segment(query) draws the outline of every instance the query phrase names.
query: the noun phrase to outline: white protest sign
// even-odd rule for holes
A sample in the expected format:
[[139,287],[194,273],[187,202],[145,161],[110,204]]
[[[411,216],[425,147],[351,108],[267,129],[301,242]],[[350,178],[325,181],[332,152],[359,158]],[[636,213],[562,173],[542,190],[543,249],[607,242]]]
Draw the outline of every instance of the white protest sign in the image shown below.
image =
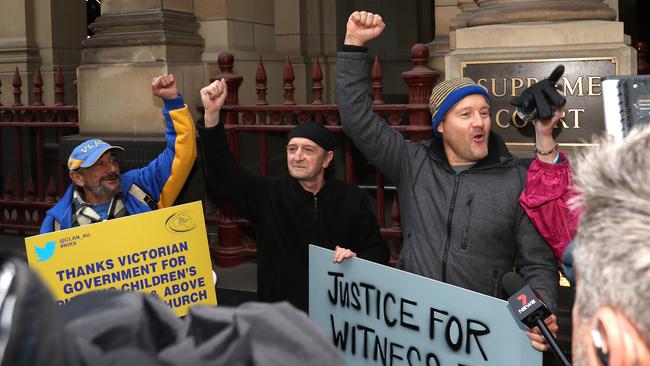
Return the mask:
[[309,249],[309,314],[311,319],[319,325],[341,353],[349,365],[420,365],[443,366],[451,365],[538,366],[542,364],[542,354],[532,348],[523,328],[515,318],[505,301],[437,281],[356,258],[351,259],[339,264],[333,263],[333,251],[311,245]]

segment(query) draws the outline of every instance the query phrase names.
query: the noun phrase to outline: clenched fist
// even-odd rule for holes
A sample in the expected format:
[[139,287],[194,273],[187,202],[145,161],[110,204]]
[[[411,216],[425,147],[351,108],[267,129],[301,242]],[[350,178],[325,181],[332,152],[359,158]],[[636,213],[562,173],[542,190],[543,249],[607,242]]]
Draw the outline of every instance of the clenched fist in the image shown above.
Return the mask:
[[362,12],[356,11],[351,14],[348,20],[346,34],[344,44],[348,45],[363,46],[368,41],[378,37],[382,32],[385,27],[385,24],[380,15],[369,12],[361,11]]
[[227,96],[227,85],[225,79],[220,79],[201,89],[200,93],[202,102],[204,109],[204,123],[207,128],[216,126],[219,122],[219,111],[224,104]]
[[165,74],[155,77],[152,81],[152,86],[151,84],[153,94],[163,99],[167,99],[174,98],[178,96],[178,89],[176,83],[175,78],[173,74]]

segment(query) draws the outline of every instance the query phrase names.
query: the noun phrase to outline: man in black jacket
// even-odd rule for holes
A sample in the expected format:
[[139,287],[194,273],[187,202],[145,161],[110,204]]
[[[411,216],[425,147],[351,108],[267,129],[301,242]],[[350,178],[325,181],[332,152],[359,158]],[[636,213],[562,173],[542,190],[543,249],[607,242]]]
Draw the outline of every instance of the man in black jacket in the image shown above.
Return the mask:
[[[344,131],[368,160],[395,184],[399,200],[403,239],[397,268],[501,299],[507,298],[501,282],[504,275],[516,267],[529,285],[539,292],[550,309],[556,310],[558,298],[558,267],[552,251],[527,216],[518,199],[526,184],[528,166],[512,155],[501,138],[491,130],[490,97],[485,89],[469,79],[451,79],[440,82],[433,88],[430,100],[433,138],[429,141],[410,142],[374,112],[368,92],[370,82],[365,43],[379,36],[385,25],[380,16],[369,12],[354,12],[348,20],[343,49],[337,56],[337,94],[339,111]],[[562,114],[557,109],[551,119],[535,121],[537,159],[543,160],[545,174],[553,170],[558,148],[552,136],[553,127]],[[539,329],[535,328],[527,333],[535,348],[542,351],[550,349]],[[557,319],[553,314],[545,320],[552,333],[557,333]]]
[[337,262],[356,256],[383,264],[387,263],[390,253],[389,248],[381,237],[377,220],[372,212],[366,195],[359,188],[326,176],[325,171],[333,159],[335,140],[330,131],[317,123],[308,123],[297,126],[290,132],[287,148],[287,162],[289,177],[264,177],[253,174],[238,167],[228,146],[223,125],[219,123],[219,112],[224,103],[227,93],[226,82],[219,79],[201,90],[201,98],[205,110],[203,120],[199,120],[200,142],[210,198],[218,205],[230,204],[238,214],[254,223],[257,240],[258,280],[258,300],[263,301],[288,301],[303,311],[308,311],[308,245],[313,244],[336,251],[333,260]]

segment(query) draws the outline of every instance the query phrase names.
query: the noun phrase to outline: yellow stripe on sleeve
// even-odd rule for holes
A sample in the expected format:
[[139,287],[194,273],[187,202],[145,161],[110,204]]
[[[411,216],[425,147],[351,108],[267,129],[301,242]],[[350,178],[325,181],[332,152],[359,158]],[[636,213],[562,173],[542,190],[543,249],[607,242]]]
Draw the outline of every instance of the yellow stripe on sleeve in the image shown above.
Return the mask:
[[158,208],[164,208],[173,205],[188,177],[194,164],[197,154],[196,137],[195,126],[186,104],[182,109],[171,110],[169,113],[173,123],[176,134],[175,147],[174,145],[175,152],[170,175],[161,192],[158,204]]

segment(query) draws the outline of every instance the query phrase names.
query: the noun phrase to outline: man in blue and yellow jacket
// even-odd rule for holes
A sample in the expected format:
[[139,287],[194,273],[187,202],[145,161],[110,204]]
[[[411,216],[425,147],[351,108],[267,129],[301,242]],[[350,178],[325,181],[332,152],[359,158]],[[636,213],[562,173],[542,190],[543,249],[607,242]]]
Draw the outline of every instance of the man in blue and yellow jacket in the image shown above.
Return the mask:
[[166,148],[159,156],[143,168],[131,170],[121,175],[115,151],[124,149],[97,139],[87,140],[75,148],[68,159],[69,176],[72,182],[59,202],[47,212],[39,233],[45,233],[150,211],[157,208],[169,207],[174,203],[192,168],[196,157],[196,143],[194,123],[188,109],[178,91],[174,75],[160,75],[152,81],[152,93],[163,99],[164,105],[163,113],[166,123]]

